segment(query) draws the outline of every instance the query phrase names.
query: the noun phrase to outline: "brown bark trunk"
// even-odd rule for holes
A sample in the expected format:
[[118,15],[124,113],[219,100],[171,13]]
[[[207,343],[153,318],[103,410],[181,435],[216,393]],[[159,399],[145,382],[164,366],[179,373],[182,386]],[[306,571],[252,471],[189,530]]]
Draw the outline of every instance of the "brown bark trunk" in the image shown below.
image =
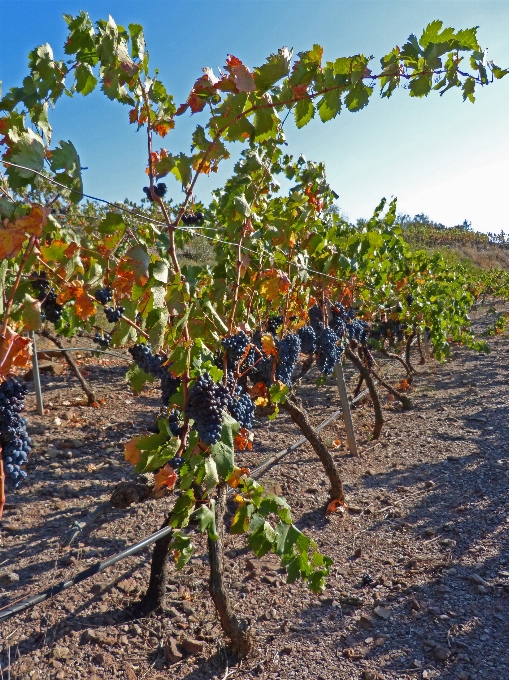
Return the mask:
[[209,591],[219,616],[222,628],[230,642],[234,653],[241,657],[247,656],[251,650],[252,643],[246,622],[238,620],[232,608],[228,593],[222,577],[225,572],[223,555],[224,547],[224,517],[226,509],[227,487],[225,483],[221,482],[218,488],[216,507],[216,522],[217,540],[208,539],[208,548],[210,563],[210,572]]
[[42,330],[40,334],[49,339],[58,347],[63,350],[62,353],[74,374],[79,381],[87,397],[89,406],[93,405],[97,400],[95,394],[81,373],[76,363],[70,355],[65,349],[58,337],[54,336],[46,330]]
[[377,439],[380,435],[383,426],[384,420],[382,411],[377,391],[368,368],[366,368],[360,359],[350,348],[346,348],[346,355],[356,368],[365,382],[370,394],[373,404],[375,415],[375,423],[373,433],[374,438]]
[[418,350],[420,355],[420,359],[419,363],[422,365],[426,363],[426,359],[422,348],[421,338],[421,334],[419,332],[417,335],[417,340]]
[[376,380],[384,387],[397,399],[402,403],[404,410],[409,410],[413,408],[412,401],[405,395],[397,390],[381,377],[377,373],[373,368],[372,373]]
[[391,359],[394,359],[400,362],[403,366],[406,372],[406,378],[409,384],[411,384],[413,380],[413,373],[411,368],[403,358],[399,355],[395,353],[389,352],[384,346],[381,350],[381,353],[385,356]]
[[361,376],[359,378],[358,382],[353,394],[353,398],[355,399],[358,395],[360,392],[360,390],[364,381],[364,379],[361,374]]
[[[172,539],[172,533],[170,533],[155,542],[151,563],[151,569],[148,589],[140,601],[134,608],[138,616],[146,616],[163,607],[167,580],[169,546]],[[160,527],[164,528],[169,525],[171,518],[171,512]]]
[[297,397],[292,395],[287,397],[286,402],[280,406],[290,415],[292,420],[299,428],[303,434],[309,441],[322,464],[329,479],[331,487],[329,491],[332,500],[339,500],[344,501],[344,495],[343,484],[333,459],[329,451],[323,441],[309,421],[307,413],[302,407],[302,401]]

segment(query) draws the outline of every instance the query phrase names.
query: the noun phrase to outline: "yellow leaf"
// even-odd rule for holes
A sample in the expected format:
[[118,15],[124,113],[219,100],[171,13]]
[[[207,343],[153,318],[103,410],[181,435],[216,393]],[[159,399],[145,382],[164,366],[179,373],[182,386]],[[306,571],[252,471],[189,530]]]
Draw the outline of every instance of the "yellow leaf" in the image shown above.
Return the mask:
[[266,354],[271,355],[277,356],[277,348],[275,344],[275,340],[271,333],[267,333],[262,336],[261,341],[263,350]]
[[77,296],[75,300],[75,308],[77,316],[82,320],[94,315],[96,312],[95,306],[87,294],[83,292],[83,293]]
[[255,405],[260,406],[267,406],[269,402],[269,401],[267,398],[263,397],[260,396],[254,400]]
[[124,451],[124,456],[125,460],[129,462],[134,466],[140,462],[141,458],[141,454],[137,446],[137,445],[142,438],[141,436],[136,436],[125,444]]
[[48,215],[51,209],[48,207],[43,207],[33,203],[30,213],[15,220],[12,224],[13,228],[18,231],[22,231],[31,235],[38,237],[42,235],[43,228],[46,223]]
[[26,238],[25,233],[14,229],[10,229],[0,228],[0,261],[6,259],[17,256],[22,249],[22,245]]

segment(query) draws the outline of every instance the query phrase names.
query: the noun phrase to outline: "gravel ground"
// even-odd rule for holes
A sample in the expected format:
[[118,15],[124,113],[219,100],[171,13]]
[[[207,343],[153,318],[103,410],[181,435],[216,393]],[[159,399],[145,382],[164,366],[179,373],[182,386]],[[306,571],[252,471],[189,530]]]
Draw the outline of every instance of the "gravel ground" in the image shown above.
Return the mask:
[[[276,558],[253,559],[242,537],[227,536],[226,579],[238,615],[249,620],[256,647],[253,657],[239,663],[229,656],[207,590],[208,564],[203,536],[195,535],[196,555],[182,572],[170,573],[165,614],[135,620],[128,609],[146,588],[151,554],[150,548],[0,625],[0,679],[153,679],[220,680],[224,678],[389,679],[443,678],[453,680],[508,680],[509,526],[509,400],[508,334],[489,339],[493,352],[485,357],[458,346],[447,364],[427,362],[410,392],[416,408],[403,413],[395,402],[383,401],[386,423],[379,442],[371,441],[372,407],[362,403],[352,414],[362,456],[351,458],[343,444],[333,452],[343,475],[350,513],[326,516],[327,481],[310,447],[302,446],[265,474],[263,483],[289,499],[297,526],[313,537],[323,552],[335,560],[325,593],[316,597],[301,584],[286,585]],[[79,360],[105,404],[94,410],[83,405],[78,381],[67,372],[42,378],[47,415],[37,417],[33,390],[27,399],[27,416],[36,446],[29,465],[29,481],[21,490],[9,494],[0,539],[0,607],[49,587],[159,529],[171,497],[109,512],[65,551],[58,551],[58,541],[73,523],[108,498],[113,484],[131,477],[132,468],[122,460],[122,443],[149,425],[158,407],[159,388],[150,386],[137,398],[124,383],[126,362],[108,357]],[[251,468],[298,438],[300,434],[284,413],[274,422],[257,422],[253,452],[240,459]],[[333,383],[317,390],[311,378],[299,391],[316,426],[338,407],[338,397]],[[346,438],[341,421],[335,421],[321,433],[328,445]],[[485,306],[473,316],[477,333],[492,319]],[[402,377],[395,366],[392,379]]]

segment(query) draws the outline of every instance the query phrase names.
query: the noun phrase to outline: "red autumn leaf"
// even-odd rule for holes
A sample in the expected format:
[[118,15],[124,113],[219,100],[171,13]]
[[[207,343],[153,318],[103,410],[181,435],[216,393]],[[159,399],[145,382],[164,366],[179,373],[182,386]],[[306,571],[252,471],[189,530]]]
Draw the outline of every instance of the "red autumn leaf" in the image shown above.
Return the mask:
[[292,91],[294,95],[295,99],[301,99],[306,97],[308,93],[308,85],[304,84],[292,87]]
[[166,487],[171,490],[174,487],[177,480],[177,475],[174,469],[168,464],[167,464],[162,468],[158,472],[154,474],[154,481],[155,483],[154,490],[157,490],[161,488]]
[[137,122],[138,118],[139,112],[137,108],[136,108],[129,110],[129,120],[131,124]]

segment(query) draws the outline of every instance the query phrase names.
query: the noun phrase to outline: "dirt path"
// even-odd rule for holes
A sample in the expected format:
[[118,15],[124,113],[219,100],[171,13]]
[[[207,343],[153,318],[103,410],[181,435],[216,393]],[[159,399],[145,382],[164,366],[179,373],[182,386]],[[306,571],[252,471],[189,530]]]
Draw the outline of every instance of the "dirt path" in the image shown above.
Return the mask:
[[[490,340],[494,352],[486,357],[458,347],[446,365],[426,364],[427,374],[417,377],[412,395],[417,408],[403,413],[394,403],[384,402],[385,429],[378,444],[369,440],[373,411],[367,403],[353,412],[363,457],[353,460],[343,446],[335,451],[345,479],[351,511],[347,517],[323,515],[327,484],[309,447],[303,446],[266,474],[263,481],[288,497],[297,522],[335,562],[325,594],[315,597],[300,584],[286,585],[276,559],[253,560],[240,537],[228,537],[227,576],[237,612],[250,620],[257,647],[256,657],[237,665],[228,657],[207,592],[207,561],[203,537],[195,535],[196,555],[182,572],[170,575],[166,615],[134,621],[125,607],[137,600],[148,579],[150,549],[127,559],[102,574],[0,625],[0,658],[4,680],[9,657],[12,678],[96,679],[100,678],[218,680],[228,677],[269,679],[431,678],[508,680],[509,674],[509,545],[507,541],[509,525],[509,345],[506,334]],[[116,360],[90,367],[89,380],[106,399],[103,407],[93,410],[80,405],[79,385],[68,373],[44,379],[44,392],[49,412],[43,419],[36,416],[33,393],[28,397],[28,417],[36,445],[27,486],[10,495],[0,542],[0,606],[47,588],[158,529],[169,501],[149,502],[122,512],[112,511],[65,553],[57,551],[58,538],[78,519],[105,498],[113,482],[130,478],[132,468],[122,461],[121,444],[149,423],[158,405],[158,388],[133,396],[123,381],[126,364]],[[255,429],[255,450],[243,460],[251,467],[299,437],[294,427],[284,414],[274,423],[259,423]],[[311,383],[300,391],[316,425],[336,408],[339,400],[333,383],[318,391]],[[162,646],[171,637],[193,652],[168,665]],[[341,423],[336,421],[322,433],[328,443],[346,438]],[[488,324],[485,307],[475,316],[478,333]],[[372,585],[363,585],[364,574],[372,578]]]

